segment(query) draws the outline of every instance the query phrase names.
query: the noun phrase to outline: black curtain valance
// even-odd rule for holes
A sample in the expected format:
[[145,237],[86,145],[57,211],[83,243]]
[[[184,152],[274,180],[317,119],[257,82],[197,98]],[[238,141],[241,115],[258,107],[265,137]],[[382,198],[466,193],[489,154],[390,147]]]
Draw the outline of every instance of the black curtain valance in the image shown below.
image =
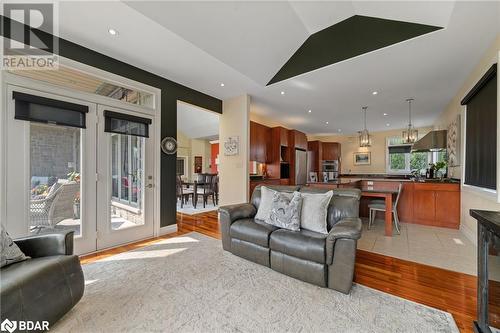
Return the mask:
[[86,128],[86,113],[88,113],[88,106],[58,100],[19,92],[13,91],[13,98],[15,101],[15,119],[36,122],[82,128]]
[[104,111],[105,123],[105,132],[115,133],[129,135],[144,137],[149,137],[149,126],[152,122],[152,120],[148,118],[139,117],[112,111]]
[[497,86],[496,64],[493,66],[479,81],[472,90],[462,102],[466,104],[466,121],[465,130],[466,134],[465,165],[465,184],[496,190],[497,174]]
[[389,146],[389,154],[406,153],[410,153],[411,151],[411,146],[409,145],[402,145],[398,146]]

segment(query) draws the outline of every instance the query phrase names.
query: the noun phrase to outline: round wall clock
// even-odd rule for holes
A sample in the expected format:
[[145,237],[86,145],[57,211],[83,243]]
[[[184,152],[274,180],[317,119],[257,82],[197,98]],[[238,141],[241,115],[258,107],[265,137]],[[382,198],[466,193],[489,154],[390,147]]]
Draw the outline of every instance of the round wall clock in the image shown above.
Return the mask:
[[175,138],[171,137],[166,137],[162,139],[161,144],[161,148],[164,153],[171,155],[171,154],[175,154],[177,151],[177,142]]

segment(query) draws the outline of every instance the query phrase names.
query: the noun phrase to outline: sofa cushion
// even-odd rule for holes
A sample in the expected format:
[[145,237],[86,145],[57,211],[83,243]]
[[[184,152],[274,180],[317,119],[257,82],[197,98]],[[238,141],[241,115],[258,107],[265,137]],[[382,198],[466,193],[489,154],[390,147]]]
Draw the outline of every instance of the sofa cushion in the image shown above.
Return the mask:
[[291,199],[294,193],[284,192],[279,192],[275,190],[269,188],[265,186],[262,186],[260,192],[261,190],[261,201],[254,219],[265,221],[269,218],[272,208],[274,195],[277,193],[282,193],[286,198]]
[[302,195],[303,200],[301,216],[301,228],[320,233],[328,234],[327,223],[327,217],[328,209],[333,193],[332,191],[329,191],[325,193],[307,193],[303,192]]
[[4,228],[3,225],[0,225],[0,245],[2,250],[0,254],[0,267],[6,266],[17,262],[27,260],[28,258],[13,241]]
[[276,192],[273,197],[272,205],[269,217],[265,221],[266,223],[282,228],[294,231],[300,230],[300,220],[302,204],[302,198],[300,192],[294,192],[292,199],[280,192]]
[[231,237],[235,238],[256,244],[265,247],[269,247],[269,235],[278,228],[274,226],[261,221],[256,220],[252,219],[242,219],[236,221],[231,225],[230,229],[230,233]]
[[326,263],[326,239],[327,235],[303,229],[299,231],[291,231],[284,229],[280,229],[272,232],[270,239],[270,249],[273,251],[278,251],[282,253],[302,259],[312,261],[323,264]]

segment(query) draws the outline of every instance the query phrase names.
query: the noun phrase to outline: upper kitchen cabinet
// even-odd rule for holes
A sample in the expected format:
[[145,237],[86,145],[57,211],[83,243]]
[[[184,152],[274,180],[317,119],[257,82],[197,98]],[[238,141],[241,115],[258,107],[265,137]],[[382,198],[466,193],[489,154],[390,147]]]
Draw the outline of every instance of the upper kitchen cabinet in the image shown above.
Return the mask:
[[289,142],[288,137],[289,133],[288,135],[289,130],[283,127],[274,127],[273,129],[272,127],[273,135],[273,140],[276,143],[280,142],[279,143],[280,146],[284,146],[287,147]]
[[341,147],[340,143],[332,142],[323,142],[322,145],[322,160],[339,160],[341,155]]
[[266,126],[260,124],[252,121],[250,123],[250,160],[260,162],[265,164],[268,160],[267,156],[268,152],[268,143],[271,136],[271,129]]
[[322,142],[317,140],[315,141],[308,141],[308,172],[318,172],[322,171]]
[[296,130],[290,130],[289,133],[289,142],[291,147],[294,148],[298,149],[307,150],[307,144],[308,146],[306,134]]

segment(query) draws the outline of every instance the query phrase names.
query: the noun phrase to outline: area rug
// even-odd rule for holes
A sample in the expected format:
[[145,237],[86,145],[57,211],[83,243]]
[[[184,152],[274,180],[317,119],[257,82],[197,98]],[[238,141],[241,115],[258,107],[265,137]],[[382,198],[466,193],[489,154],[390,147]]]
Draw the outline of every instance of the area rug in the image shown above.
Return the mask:
[[354,285],[350,295],[319,287],[294,279],[257,264],[247,261],[222,250],[221,241],[196,233],[165,240],[147,247],[109,257],[83,266],[86,283],[86,288],[83,298],[67,315],[51,328],[51,332],[268,332],[454,332],[458,331],[452,316],[448,313],[406,300],[360,285]]
[[205,209],[202,202],[197,203],[197,207],[195,209],[191,202],[188,202],[184,204],[182,208],[181,207],[180,202],[178,202],[177,205],[177,212],[180,213],[190,215],[194,215],[218,210],[218,206],[210,202],[206,204],[206,205]]

